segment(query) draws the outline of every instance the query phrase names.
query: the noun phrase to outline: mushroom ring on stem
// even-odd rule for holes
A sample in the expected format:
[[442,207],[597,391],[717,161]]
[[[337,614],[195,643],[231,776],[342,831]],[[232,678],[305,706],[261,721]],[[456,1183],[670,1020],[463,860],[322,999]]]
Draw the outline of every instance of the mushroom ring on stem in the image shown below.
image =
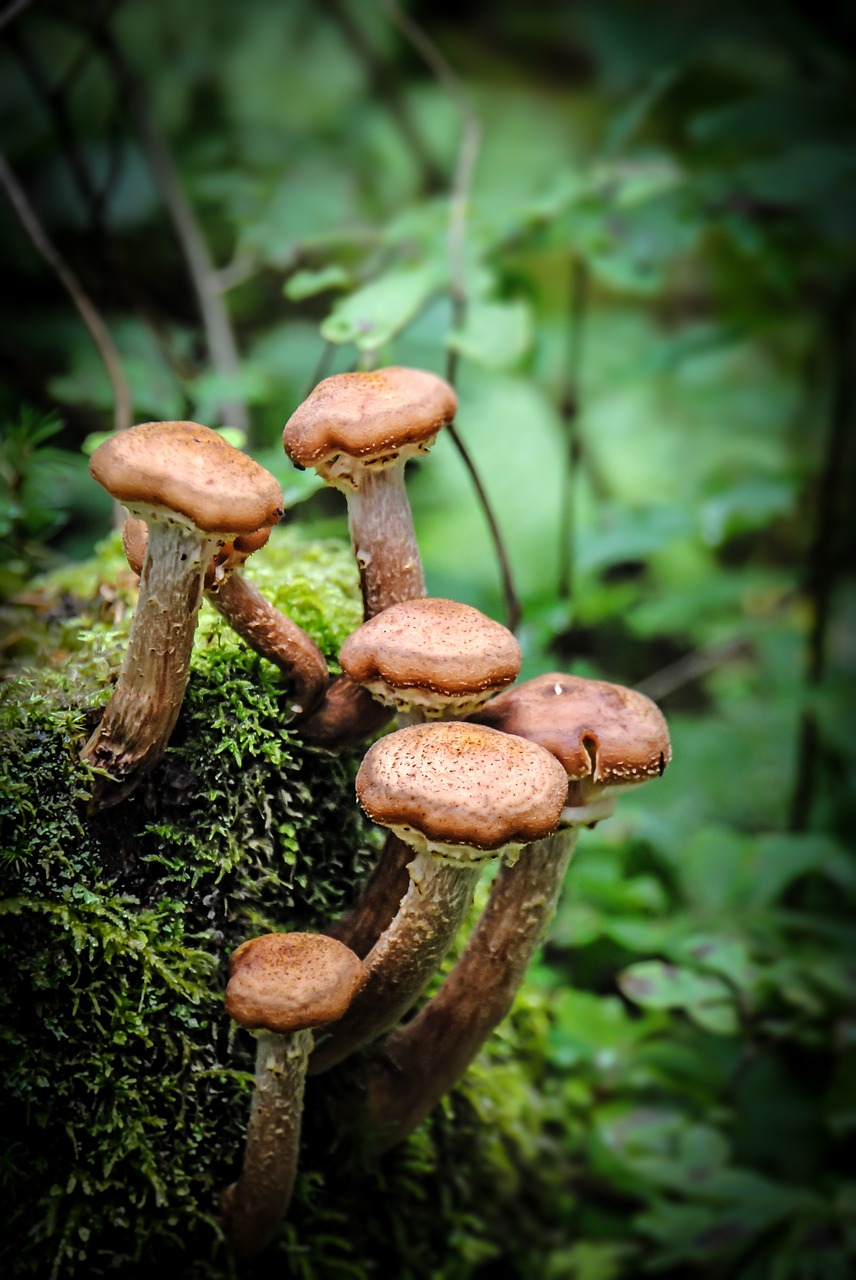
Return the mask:
[[[344,672],[381,702],[397,711],[400,724],[434,718],[455,719],[469,714],[516,679],[521,665],[521,650],[515,637],[507,628],[470,605],[448,599],[424,597],[394,604],[361,625],[345,641],[338,656]],[[350,945],[359,955],[365,955],[395,915],[400,900],[407,887],[407,866],[413,851],[391,832],[375,869],[356,901],[327,932]]]
[[[268,600],[256,586],[238,571],[250,556],[267,543],[271,530],[265,529],[249,535],[239,536],[223,545],[210,561],[204,577],[204,595],[236,632],[254,651],[274,664],[293,684],[292,714],[298,719],[313,711],[323,696],[329,681],[326,659],[319,647],[306,632]],[[147,543],[147,527],[143,521],[129,516],[125,522],[122,535],[123,545],[130,567],[139,574],[144,560]]]
[[96,449],[90,461],[90,473],[129,513],[147,522],[148,544],[125,657],[110,700],[100,722],[82,750],[81,758],[104,774],[96,779],[90,809],[96,811],[117,803],[157,764],[171,736],[184,695],[205,570],[219,547],[239,535],[248,535],[276,524],[282,515],[282,492],[276,479],[255,461],[232,446],[216,432],[193,422],[143,423],[112,436]]
[[594,826],[615,801],[603,794],[615,786],[636,785],[661,775],[671,756],[668,728],[656,704],[637,691],[599,681],[551,673],[510,689],[485,706],[480,718],[489,719],[492,726],[547,747],[566,771],[571,802],[565,805],[557,832],[525,849],[515,864],[499,867],[486,904],[456,963],[436,993],[408,1023],[391,1035],[367,1067],[366,1090],[367,1125],[376,1149],[386,1149],[407,1138],[461,1076],[495,1027],[504,1019],[555,909],[581,826]]
[[522,847],[554,831],[568,792],[564,769],[548,751],[523,739],[481,726],[452,721],[418,724],[399,729],[378,740],[368,750],[356,777],[357,796],[368,817],[395,832],[416,854],[409,865],[410,883],[394,919],[365,958],[366,982],[347,1013],[318,1044],[309,1066],[312,1075],[327,1069],[392,1028],[417,1000],[444,958],[460,926],[484,865],[495,857],[515,858]]
[[403,476],[407,459],[426,455],[440,429],[452,422],[457,409],[456,393],[442,378],[424,371],[395,366],[368,372],[343,373],[323,379],[290,417],[283,430],[283,446],[292,463],[301,468],[313,467],[324,480],[346,494],[351,540],[359,569],[366,619],[400,600],[425,596],[424,576]]
[[365,978],[360,960],[345,945],[322,935],[302,933],[272,933],[245,942],[232,953],[225,1003],[228,1012],[241,1026],[255,1033],[257,1044],[255,1081],[242,1168],[239,1178],[221,1196],[221,1220],[232,1250],[238,1260],[256,1256],[273,1239],[288,1209],[297,1175],[306,1068],[313,1041],[313,1029],[341,1017]]

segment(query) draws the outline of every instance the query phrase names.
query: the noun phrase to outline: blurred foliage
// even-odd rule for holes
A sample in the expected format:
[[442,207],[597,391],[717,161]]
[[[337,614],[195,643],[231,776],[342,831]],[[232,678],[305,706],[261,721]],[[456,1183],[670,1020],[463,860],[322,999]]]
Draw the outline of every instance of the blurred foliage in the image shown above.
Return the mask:
[[[373,1275],[382,1222],[401,1276],[490,1278],[504,1254],[515,1274],[597,1280],[652,1274],[745,1280],[842,1280],[856,1269],[856,997],[853,710],[856,273],[856,22],[844,8],[623,1],[458,6],[201,0],[171,7],[42,0],[0,29],[0,106],[5,154],[51,239],[110,326],[139,418],[192,417],[224,427],[235,403],[247,412],[247,448],[284,483],[291,522],[313,537],[345,537],[344,504],[284,459],[280,427],[316,380],[332,371],[395,362],[454,372],[460,407],[457,423],[503,533],[522,610],[523,676],[560,668],[636,684],[662,703],[673,733],[674,759],[667,775],[582,839],[550,938],[514,1014],[441,1113],[379,1172],[388,1195],[372,1233],[365,1204],[334,1170],[307,1184],[286,1244],[296,1276]],[[83,560],[110,524],[109,502],[87,481],[82,442],[112,424],[112,386],[67,294],[0,199],[0,268],[17,305],[0,314],[0,483],[7,657],[26,662],[31,651],[16,600],[50,555]],[[507,605],[489,528],[456,444],[443,436],[408,478],[430,592],[464,599],[501,618]],[[325,629],[328,656],[353,622],[344,579],[322,604],[306,593],[306,626]],[[233,369],[201,319],[200,285],[221,299],[241,358]],[[477,1157],[455,1176],[459,1134],[492,1175],[505,1164],[505,1216],[487,1207]],[[447,1245],[408,1234],[420,1183],[427,1205],[443,1204]],[[165,140],[175,174],[154,163],[151,128]],[[151,129],[127,105],[130,74]],[[176,224],[174,175],[192,218]],[[461,161],[479,129],[471,183]]]

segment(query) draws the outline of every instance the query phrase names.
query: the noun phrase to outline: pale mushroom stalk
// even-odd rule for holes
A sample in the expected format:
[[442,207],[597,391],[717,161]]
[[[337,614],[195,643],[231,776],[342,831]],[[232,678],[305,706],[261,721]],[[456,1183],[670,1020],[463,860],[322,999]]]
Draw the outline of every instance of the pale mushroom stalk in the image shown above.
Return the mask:
[[381,1152],[405,1140],[458,1081],[495,1028],[507,1015],[533,956],[553,916],[580,827],[569,826],[525,849],[515,864],[503,863],[497,871],[487,902],[455,965],[431,999],[409,1021],[392,1033],[366,1067],[365,1122],[370,1146]]
[[325,932],[345,943],[361,957],[365,957],[395,917],[398,907],[408,888],[409,874],[407,868],[413,857],[413,851],[394,832],[389,832],[374,869],[360,891],[358,897]]
[[147,555],[142,568],[139,595],[122,667],[104,715],[82,750],[80,757],[94,768],[105,771],[109,778],[106,788],[96,783],[95,808],[118,803],[139,777],[150,771],[161,757],[174,728],[184,697],[205,569],[219,540],[175,518],[150,521]]
[[498,731],[455,721],[436,721],[398,729],[370,746],[356,777],[357,796],[368,817],[389,828],[416,852],[408,867],[411,880],[394,919],[365,957],[366,982],[347,1012],[316,1047],[309,1065],[311,1075],[328,1069],[393,1027],[419,998],[449,950],[469,906],[483,866],[495,857],[513,858],[524,845],[555,830],[568,790],[564,770],[545,749]]
[[313,1045],[311,1029],[285,1035],[267,1031],[258,1032],[253,1094],[241,1176],[221,1195],[220,1208],[232,1251],[239,1261],[251,1258],[264,1249],[276,1235],[291,1202],[297,1174],[307,1064]]
[[298,933],[272,933],[247,941],[233,952],[225,998],[226,1009],[237,1023],[254,1033],[257,1043],[253,1092],[241,1173],[220,1197],[220,1219],[233,1254],[240,1262],[260,1254],[276,1235],[289,1208],[297,1178],[307,1064],[313,1044],[313,1029],[341,1017],[364,979],[361,962],[347,947],[321,935]]
[[[256,586],[241,573],[240,569],[250,555],[267,543],[270,531],[266,529],[255,535],[236,539],[222,547],[206,568],[203,587],[204,595],[238,635],[257,653],[275,665],[293,685],[292,715],[300,717],[313,711],[322,698],[329,679],[326,661],[321,650],[307,633],[271,603]],[[145,555],[148,535],[145,522],[128,516],[123,527],[123,546],[131,569],[139,575]]]
[[444,862],[427,852],[417,853],[408,866],[411,881],[394,918],[365,957],[366,982],[347,1012],[332,1028],[313,1053],[309,1070],[314,1076],[333,1067],[363,1045],[371,1043],[397,1024],[422,994],[447,953],[468,910],[483,867]]
[[366,618],[376,616],[391,604],[424,596],[426,592],[424,574],[405,485],[405,461],[404,457],[375,469],[364,467],[355,488],[347,490],[348,522],[353,549],[358,568]]
[[159,762],[176,722],[187,683],[195,627],[206,570],[215,550],[240,535],[250,535],[276,524],[282,515],[282,491],[272,475],[214,431],[194,422],[142,423],[109,437],[93,452],[88,469],[95,480],[147,526],[147,546],[128,646],[115,688],[100,723],[81,750],[81,758],[99,772],[94,781],[90,813],[118,803]]

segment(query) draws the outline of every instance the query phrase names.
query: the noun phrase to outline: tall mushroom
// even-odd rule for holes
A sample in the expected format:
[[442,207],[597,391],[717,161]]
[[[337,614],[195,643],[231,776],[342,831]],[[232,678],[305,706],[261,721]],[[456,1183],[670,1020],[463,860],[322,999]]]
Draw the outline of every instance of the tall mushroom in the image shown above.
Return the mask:
[[667,725],[657,706],[644,695],[622,686],[550,672],[506,691],[484,707],[477,717],[499,730],[520,736],[549,750],[567,773],[569,795],[556,833],[526,848],[516,863],[499,867],[485,907],[459,958],[436,993],[409,1022],[390,1035],[367,1068],[366,1103],[369,1130],[378,1149],[385,1149],[405,1139],[458,1080],[490,1034],[508,1012],[531,959],[553,914],[580,828],[593,825],[610,811],[611,791],[660,777],[671,757]]
[[172,733],[184,695],[205,569],[218,547],[241,534],[250,534],[276,524],[282,514],[282,493],[275,478],[251,458],[229,445],[216,431],[192,422],[154,422],[136,426],[110,437],[95,450],[90,461],[90,474],[127,510],[147,523],[148,543],[137,602],[123,664],[103,718],[81,751],[81,758],[101,773],[94,785],[90,810],[96,811],[120,802],[160,759]]
[[[270,530],[265,528],[252,535],[239,536],[223,545],[211,559],[204,575],[204,595],[244,641],[258,654],[274,664],[292,684],[292,715],[298,720],[312,712],[323,696],[328,684],[328,669],[323,653],[313,639],[291,619],[280,611],[240,570],[248,558],[268,542]],[[147,542],[147,527],[142,520],[129,516],[125,521],[122,534],[123,545],[130,567],[139,575],[144,561]]]
[[289,1207],[297,1173],[307,1061],[313,1044],[313,1030],[340,1017],[365,979],[360,961],[345,945],[322,935],[302,933],[271,933],[242,943],[232,955],[225,997],[226,1010],[239,1025],[254,1032],[257,1042],[254,1088],[241,1174],[221,1195],[221,1220],[233,1253],[240,1261],[257,1255],[273,1239]]
[[461,923],[484,865],[495,857],[514,858],[522,847],[556,829],[566,797],[568,780],[560,763],[541,746],[484,726],[450,721],[418,724],[399,729],[378,740],[368,750],[356,777],[357,796],[369,818],[391,829],[415,851],[409,866],[410,883],[394,919],[365,958],[366,982],[347,1013],[318,1044],[309,1066],[312,1074],[326,1070],[394,1026],[418,999],[443,959]]
[[[448,599],[425,597],[396,603],[362,624],[345,641],[338,656],[344,673],[402,719],[460,718],[471,713],[517,678],[521,663],[521,651],[515,636],[503,625],[468,604]],[[356,901],[327,931],[364,956],[393,918],[407,885],[407,866],[413,851],[391,832],[374,870]]]
[[452,422],[458,406],[454,391],[442,378],[424,371],[395,366],[370,372],[343,373],[323,379],[290,417],[283,430],[283,446],[292,463],[301,468],[314,467],[327,483],[342,490],[347,497],[350,536],[359,569],[366,619],[396,602],[425,595],[424,577],[404,481],[405,465],[409,458],[426,455],[440,429]]

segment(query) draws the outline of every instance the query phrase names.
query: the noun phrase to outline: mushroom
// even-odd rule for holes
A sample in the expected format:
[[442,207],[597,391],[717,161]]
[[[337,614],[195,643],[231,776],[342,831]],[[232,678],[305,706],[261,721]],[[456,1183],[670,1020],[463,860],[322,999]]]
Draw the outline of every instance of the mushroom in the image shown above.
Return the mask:
[[611,789],[639,784],[662,774],[671,756],[667,724],[655,703],[637,691],[600,681],[551,672],[508,690],[483,708],[477,717],[498,730],[518,735],[549,750],[566,773],[570,802],[564,806],[558,831],[525,849],[516,863],[499,867],[484,909],[453,968],[434,995],[407,1024],[389,1036],[367,1069],[366,1096],[368,1126],[377,1149],[384,1150],[407,1138],[462,1075],[489,1035],[507,1014],[530,961],[554,912],[581,826],[594,826],[605,814]]
[[520,646],[510,630],[472,606],[450,599],[423,597],[392,604],[351,633],[340,648],[339,658],[343,671],[383,703],[403,715],[421,719],[463,717],[475,712],[487,699],[509,685],[517,678],[522,660]]
[[359,570],[366,619],[399,601],[425,595],[424,577],[404,481],[405,464],[410,457],[426,455],[440,429],[452,422],[457,408],[455,392],[442,378],[424,371],[395,366],[368,372],[343,373],[323,379],[290,417],[283,430],[283,446],[291,461],[300,468],[314,467],[327,483],[344,491],[347,498],[350,534]]
[[[454,600],[425,597],[396,603],[360,625],[343,643],[338,656],[344,672],[383,704],[398,712],[399,721],[464,717],[515,680],[521,665],[521,650],[512,632],[474,607]],[[356,901],[328,931],[364,956],[394,916],[407,884],[407,866],[413,851],[391,832],[375,868]]]
[[[298,719],[312,712],[323,696],[328,684],[327,663],[320,648],[305,631],[273,605],[252,582],[239,572],[248,557],[267,543],[271,530],[263,529],[254,534],[239,536],[222,546],[210,561],[204,577],[204,595],[243,640],[261,656],[272,662],[293,684],[292,714]],[[129,515],[123,527],[123,545],[130,567],[139,574],[144,560],[147,541],[147,528],[144,521]]]
[[273,1239],[289,1207],[297,1173],[306,1070],[313,1043],[313,1029],[341,1017],[365,978],[360,960],[344,945],[323,935],[303,933],[272,933],[244,942],[232,953],[225,997],[226,1010],[237,1023],[255,1034],[257,1045],[254,1086],[241,1176],[222,1193],[220,1204],[221,1222],[233,1253],[240,1261],[257,1255]]
[[81,751],[81,758],[102,774],[94,783],[90,811],[94,812],[120,802],[159,761],[172,733],[184,695],[205,569],[216,549],[240,534],[251,534],[275,524],[282,516],[282,494],[275,477],[213,430],[192,422],[156,422],[138,425],[110,437],[95,450],[90,461],[90,474],[119,502],[148,525],[148,542],[137,602],[123,664],[103,718]]
[[390,1029],[412,1007],[442,961],[461,923],[484,865],[495,857],[515,858],[522,847],[556,829],[566,797],[567,779],[563,768],[547,750],[523,739],[479,725],[450,721],[417,724],[399,729],[378,740],[369,748],[356,776],[357,798],[368,816],[400,837],[416,853],[409,865],[410,882],[396,916],[364,959],[366,982],[347,1013],[318,1045],[309,1064],[312,1075],[327,1069]]

